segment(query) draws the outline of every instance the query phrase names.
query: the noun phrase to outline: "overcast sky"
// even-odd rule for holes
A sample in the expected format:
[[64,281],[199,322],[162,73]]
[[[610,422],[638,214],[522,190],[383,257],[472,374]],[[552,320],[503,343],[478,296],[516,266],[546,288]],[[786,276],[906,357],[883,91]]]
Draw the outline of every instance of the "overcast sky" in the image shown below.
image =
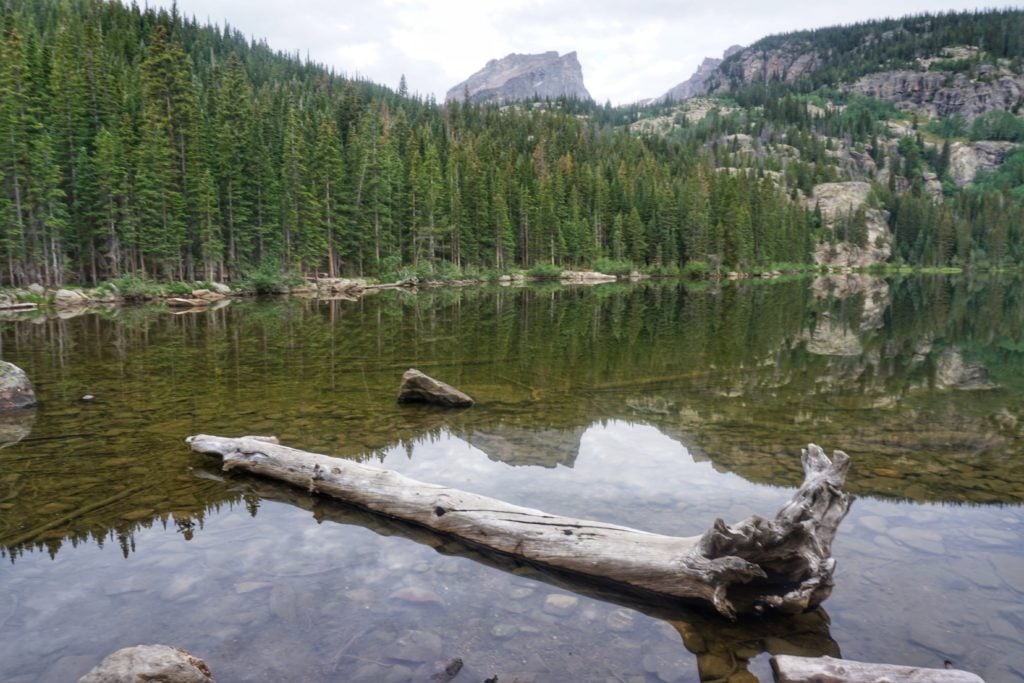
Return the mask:
[[[768,34],[922,12],[984,8],[1008,3],[947,0],[774,0],[507,0],[177,0],[180,13],[219,25],[227,23],[250,37],[265,38],[273,49],[300,53],[349,75],[359,75],[395,88],[404,73],[411,91],[443,99],[445,92],[484,66],[487,61],[513,52],[576,51],[582,64],[585,84],[595,101],[622,104],[660,95],[690,76],[705,56],[718,56],[732,44],[747,45]],[[148,0],[148,4],[170,6],[171,0]]]

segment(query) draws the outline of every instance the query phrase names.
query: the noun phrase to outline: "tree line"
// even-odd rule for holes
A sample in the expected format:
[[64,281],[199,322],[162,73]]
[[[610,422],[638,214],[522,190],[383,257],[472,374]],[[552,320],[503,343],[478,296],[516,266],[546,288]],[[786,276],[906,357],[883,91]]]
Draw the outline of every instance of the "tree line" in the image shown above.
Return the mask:
[[501,109],[458,102],[443,106],[424,98],[348,77],[246,38],[230,27],[203,26],[170,10],[153,11],[101,0],[7,1],[0,45],[0,253],[3,283],[96,282],[129,274],[169,280],[233,280],[263,267],[294,274],[381,275],[404,267],[471,270],[529,268],[539,264],[588,268],[600,259],[626,261],[638,266],[673,268],[710,258],[736,268],[777,261],[804,262],[810,251],[813,218],[762,178],[717,172],[709,155],[697,147],[641,139],[579,111],[600,112],[592,103],[536,102]]

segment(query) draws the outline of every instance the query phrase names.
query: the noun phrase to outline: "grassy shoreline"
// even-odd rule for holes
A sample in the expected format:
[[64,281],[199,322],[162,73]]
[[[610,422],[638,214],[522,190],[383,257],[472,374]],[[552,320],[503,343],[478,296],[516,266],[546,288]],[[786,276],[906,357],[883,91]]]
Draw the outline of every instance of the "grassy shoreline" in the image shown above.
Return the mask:
[[445,269],[409,268],[377,278],[307,278],[264,270],[238,282],[163,282],[143,277],[128,275],[92,286],[69,283],[58,286],[0,287],[0,308],[13,308],[20,305],[57,306],[73,304],[75,299],[58,294],[69,291],[78,294],[84,303],[158,302],[163,300],[196,298],[198,292],[213,292],[232,297],[312,293],[325,286],[336,286],[340,283],[360,283],[361,287],[422,286],[460,286],[491,283],[560,281],[567,279],[567,274],[606,275],[625,281],[653,279],[691,281],[706,281],[752,279],[772,279],[787,276],[839,276],[853,274],[882,277],[916,275],[945,275],[1018,273],[1024,271],[1024,264],[1014,267],[913,266],[902,264],[876,264],[864,267],[827,266],[818,264],[773,263],[748,269],[715,269],[705,262],[692,262],[683,267],[652,267],[637,269],[628,262],[605,261],[593,269],[571,270],[549,264],[540,264],[527,270],[487,271]]

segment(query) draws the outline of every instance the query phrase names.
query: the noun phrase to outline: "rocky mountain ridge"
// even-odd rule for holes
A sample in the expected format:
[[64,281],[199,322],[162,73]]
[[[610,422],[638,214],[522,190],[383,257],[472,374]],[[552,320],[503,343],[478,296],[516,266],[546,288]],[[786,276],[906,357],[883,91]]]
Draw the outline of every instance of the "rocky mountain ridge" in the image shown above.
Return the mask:
[[686,100],[704,93],[704,85],[708,78],[712,76],[725,59],[742,50],[743,46],[735,45],[725,50],[721,58],[706,57],[690,77],[672,88],[663,95],[657,101],[666,101],[676,102]]
[[536,97],[545,98],[571,97],[589,101],[591,97],[584,84],[581,64],[575,51],[561,56],[554,51],[537,54],[524,54],[512,53],[500,59],[492,59],[481,69],[462,82],[449,89],[445,101],[460,100],[467,97],[472,103],[494,102],[499,104],[525,100]]
[[[872,71],[853,80],[834,84],[839,88],[891,103],[902,111],[929,117],[963,116],[968,121],[991,111],[1011,111],[1018,114],[1024,107],[1024,72],[1009,60],[989,57],[976,45],[949,45],[936,50],[928,56],[917,58],[911,68]],[[706,95],[724,95],[743,87],[776,83],[793,84],[810,79],[840,57],[799,39],[794,39],[779,46],[765,49],[756,46],[728,49],[721,60],[707,57],[692,77],[668,91],[662,98],[677,102]]]

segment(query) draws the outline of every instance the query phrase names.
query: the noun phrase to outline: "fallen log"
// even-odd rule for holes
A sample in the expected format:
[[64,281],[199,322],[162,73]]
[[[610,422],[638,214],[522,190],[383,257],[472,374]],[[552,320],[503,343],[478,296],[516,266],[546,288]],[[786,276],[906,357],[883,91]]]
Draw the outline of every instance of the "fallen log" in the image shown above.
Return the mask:
[[280,480],[388,516],[412,522],[472,544],[537,564],[657,595],[711,603],[720,613],[733,619],[738,612],[762,612],[766,607],[789,614],[814,608],[830,595],[835,562],[831,557],[831,541],[853,498],[841,490],[850,464],[846,454],[836,450],[831,461],[814,443],[801,452],[806,481],[771,521],[756,515],[730,527],[719,519],[701,536],[682,538],[655,534],[617,525],[555,515],[467,492],[414,480],[396,472],[279,445],[273,437],[229,438],[196,434],[185,439],[194,451],[222,456],[224,470],[239,469]]
[[962,670],[915,667],[854,661],[827,657],[805,657],[786,655],[775,655],[771,661],[776,683],[880,683],[985,683],[979,676]]
[[[772,614],[732,621],[721,619],[716,612],[650,593],[626,590],[610,581],[597,581],[584,576],[524,562],[509,554],[496,552],[426,528],[421,525],[380,514],[268,478],[247,476],[239,480],[198,467],[193,470],[194,475],[230,483],[232,492],[289,505],[311,513],[317,524],[331,523],[359,527],[387,537],[401,537],[428,547],[443,555],[464,558],[494,569],[646,615],[665,622],[678,632],[686,649],[695,656],[700,681],[721,680],[750,681],[749,662],[764,653],[800,655],[805,657],[840,656],[840,647],[830,634],[830,619],[823,606],[796,615]],[[343,645],[338,654],[343,654],[347,648]]]

